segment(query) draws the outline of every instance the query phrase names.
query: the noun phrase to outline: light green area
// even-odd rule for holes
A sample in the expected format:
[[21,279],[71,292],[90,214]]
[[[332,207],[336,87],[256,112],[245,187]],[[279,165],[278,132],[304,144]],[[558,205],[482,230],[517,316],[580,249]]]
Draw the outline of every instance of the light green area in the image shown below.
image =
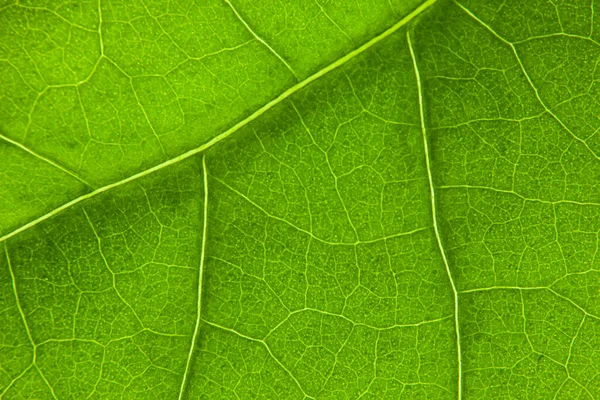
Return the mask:
[[446,1],[288,1],[100,2],[8,2],[0,7],[0,399],[423,399],[595,399],[600,397],[600,94],[600,2]]

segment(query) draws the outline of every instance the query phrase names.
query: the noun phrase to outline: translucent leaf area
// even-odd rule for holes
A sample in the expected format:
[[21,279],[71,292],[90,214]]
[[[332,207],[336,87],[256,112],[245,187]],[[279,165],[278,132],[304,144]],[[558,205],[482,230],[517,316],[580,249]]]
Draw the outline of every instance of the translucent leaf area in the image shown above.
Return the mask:
[[0,2],[0,398],[7,399],[586,399],[600,399],[600,1],[386,0],[251,0],[9,1]]

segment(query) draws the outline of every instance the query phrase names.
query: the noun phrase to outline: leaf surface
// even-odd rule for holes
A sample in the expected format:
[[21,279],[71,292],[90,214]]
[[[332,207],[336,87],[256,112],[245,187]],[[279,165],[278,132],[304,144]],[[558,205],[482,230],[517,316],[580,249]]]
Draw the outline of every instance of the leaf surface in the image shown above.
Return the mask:
[[8,399],[201,398],[277,398],[594,399],[600,397],[600,262],[597,257],[600,227],[600,104],[598,94],[600,51],[599,4],[584,2],[451,1],[264,2],[236,1],[120,3],[104,0],[96,2],[9,3],[1,7],[0,114],[0,397]]

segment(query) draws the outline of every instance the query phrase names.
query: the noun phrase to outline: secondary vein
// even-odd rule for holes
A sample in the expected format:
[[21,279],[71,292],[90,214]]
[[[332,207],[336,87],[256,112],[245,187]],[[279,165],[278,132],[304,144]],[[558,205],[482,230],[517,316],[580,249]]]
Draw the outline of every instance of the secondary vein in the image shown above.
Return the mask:
[[299,79],[295,71],[282,56],[273,49],[267,42],[257,35],[254,31],[249,25],[242,17],[234,7],[232,3],[228,0],[224,0],[230,7],[237,18],[254,37],[261,43],[284,64],[289,71],[293,74],[296,79]]
[[596,159],[600,159],[600,156],[590,148],[586,140],[582,139],[573,132],[546,104],[541,97],[537,88],[534,84],[525,67],[520,57],[514,44],[500,35],[489,25],[460,3],[456,1],[454,2],[468,15],[486,29],[498,39],[509,47],[514,55],[522,73],[535,95],[535,96],[539,103],[552,118],[564,129],[571,135],[573,139],[581,143]]
[[89,188],[93,189],[93,186],[80,177],[76,174],[65,167],[59,164],[52,160],[41,155],[24,145],[4,135],[0,134],[0,139],[1,139],[19,148],[37,158],[49,164],[67,174],[76,179],[85,185]]
[[12,266],[8,251],[8,248],[5,243],[4,247],[5,255],[11,279],[12,286],[17,308],[22,321],[24,326],[29,340],[34,350],[34,354],[33,363],[35,363],[35,353],[36,345],[34,341],[28,324],[22,307],[20,301],[17,288],[15,275]]
[[204,156],[202,161],[204,188],[203,229],[201,251],[198,279],[197,300],[197,316],[194,331],[191,342],[185,369],[182,381],[178,398],[180,400],[183,398],[190,372],[194,349],[197,341],[201,321],[202,297],[203,275],[205,258],[208,217],[208,173]]
[[[57,399],[53,388],[37,364],[37,345],[34,340],[31,331],[21,304],[17,288],[16,279],[6,243],[5,242],[4,248],[8,269],[10,274],[13,291],[15,297],[16,305],[23,323],[25,329],[30,343],[31,343],[33,350],[33,357],[30,366],[26,368],[24,372],[12,381],[9,386],[10,386],[32,366],[36,369],[42,379],[48,387],[53,398]],[[1,394],[4,395],[6,391]]]
[[109,184],[94,191],[74,199],[1,237],[0,242],[4,241],[46,220],[72,206],[97,195],[130,182],[177,163],[202,152],[228,137],[295,93],[321,77],[338,68],[389,36],[408,23],[438,0],[427,0],[386,31],[307,78],[291,87],[244,119],[202,145],[173,158],[131,176],[120,181]]
[[424,109],[421,80],[419,71],[409,31],[407,31],[407,40],[413,64],[417,86],[420,118],[422,136],[426,167],[430,192],[433,226],[438,246],[447,274],[453,292],[454,308],[454,320],[457,349],[458,377],[457,388],[457,399],[461,400],[462,396],[462,366],[461,343],[458,314],[459,308],[458,292],[456,286],[441,240],[437,220],[435,198],[435,192],[432,175],[427,135],[424,116]]

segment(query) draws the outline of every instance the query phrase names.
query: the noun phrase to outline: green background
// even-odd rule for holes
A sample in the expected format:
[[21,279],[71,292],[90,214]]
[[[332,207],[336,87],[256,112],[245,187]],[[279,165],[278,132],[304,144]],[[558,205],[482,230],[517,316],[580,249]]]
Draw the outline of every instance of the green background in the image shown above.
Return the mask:
[[397,399],[600,399],[600,3],[596,1],[501,1],[299,0],[99,1],[2,1],[0,7],[0,395],[4,399],[185,399],[190,398]]

